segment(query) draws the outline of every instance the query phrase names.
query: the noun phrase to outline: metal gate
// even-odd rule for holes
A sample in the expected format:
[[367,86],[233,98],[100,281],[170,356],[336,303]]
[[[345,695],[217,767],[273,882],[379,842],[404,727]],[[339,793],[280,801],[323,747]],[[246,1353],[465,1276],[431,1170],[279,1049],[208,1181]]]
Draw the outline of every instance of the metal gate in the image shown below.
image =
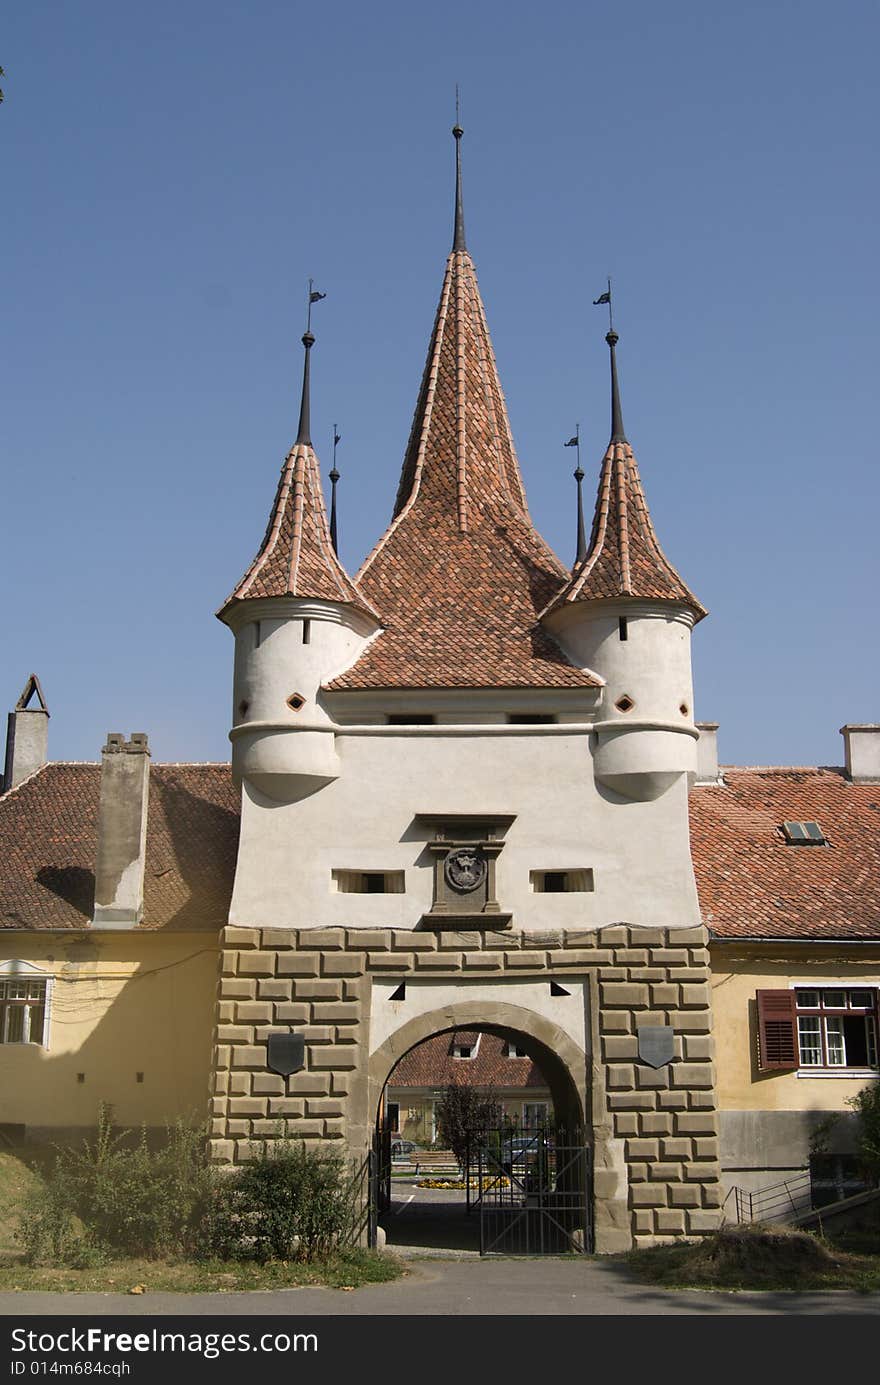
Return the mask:
[[468,1181],[474,1187],[469,1203],[478,1210],[480,1222],[480,1253],[484,1255],[552,1255],[586,1253],[592,1250],[591,1185],[590,1150],[582,1129],[504,1128],[485,1130],[473,1142]]
[[391,1153],[392,1133],[389,1128],[378,1126],[374,1133],[372,1146],[369,1157],[369,1199],[368,1244],[371,1248],[375,1247],[377,1238],[376,1234],[378,1218],[390,1209],[391,1201],[391,1186],[392,1158]]

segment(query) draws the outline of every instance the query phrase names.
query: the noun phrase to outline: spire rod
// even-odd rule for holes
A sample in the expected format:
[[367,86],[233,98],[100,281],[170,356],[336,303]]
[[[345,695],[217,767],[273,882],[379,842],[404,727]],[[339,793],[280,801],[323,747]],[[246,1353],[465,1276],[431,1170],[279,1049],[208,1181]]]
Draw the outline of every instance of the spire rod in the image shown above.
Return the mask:
[[300,416],[296,443],[311,445],[310,430],[310,352],[315,340],[310,324],[312,306],[326,297],[325,293],[315,290],[313,278],[309,278],[307,301],[307,329],[301,339],[305,350]]
[[573,474],[577,487],[577,539],[576,566],[584,561],[587,555],[587,549],[584,514],[582,487],[584,472],[580,464],[579,441],[579,423],[576,427],[577,466]]
[[610,349],[611,379],[611,442],[627,442],[622,417],[615,348],[619,339],[618,335],[612,328],[605,336]]
[[337,483],[341,477],[336,465],[336,448],[341,438],[338,432],[338,426],[334,422],[333,431],[332,451],[333,457],[332,468],[328,476],[331,482],[331,500],[330,533],[334,553],[338,554],[337,515]]
[[301,339],[305,349],[301,403],[296,444],[303,444],[311,446],[310,429],[310,352],[315,340],[311,331],[307,330]]
[[462,191],[461,154],[461,139],[464,132],[459,122],[459,89],[456,85],[456,123],[452,131],[456,144],[456,176],[455,217],[453,251],[466,251]]

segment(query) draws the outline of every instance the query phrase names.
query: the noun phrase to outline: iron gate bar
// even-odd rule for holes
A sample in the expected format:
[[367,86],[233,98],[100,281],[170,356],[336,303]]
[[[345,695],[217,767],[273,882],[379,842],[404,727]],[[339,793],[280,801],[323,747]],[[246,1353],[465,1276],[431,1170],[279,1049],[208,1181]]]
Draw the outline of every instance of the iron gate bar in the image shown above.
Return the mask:
[[590,1153],[583,1131],[549,1130],[531,1127],[518,1129],[507,1125],[483,1131],[477,1141],[478,1198],[473,1205],[480,1207],[480,1254],[531,1255],[590,1252],[591,1246],[590,1189]]

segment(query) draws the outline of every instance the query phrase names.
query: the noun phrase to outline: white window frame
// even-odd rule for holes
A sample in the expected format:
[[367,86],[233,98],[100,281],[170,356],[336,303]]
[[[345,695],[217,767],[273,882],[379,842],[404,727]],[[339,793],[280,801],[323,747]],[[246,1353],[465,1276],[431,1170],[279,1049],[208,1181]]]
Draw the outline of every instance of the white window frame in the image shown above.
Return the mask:
[[[545,1126],[548,1122],[549,1102],[545,1100],[534,1102],[523,1102],[522,1106],[521,1121],[524,1128],[534,1128],[540,1126]],[[529,1109],[534,1110],[540,1107],[543,1113],[542,1119],[529,1123],[528,1118]]]
[[[878,985],[869,983],[819,978],[789,983],[789,989],[795,992],[796,1038],[798,1045],[798,1077],[811,1078],[847,1078],[880,1077],[880,1036],[877,1025],[877,1009]],[[828,1021],[840,1021],[848,1015],[863,1016],[865,1020],[868,1054],[873,1047],[874,1063],[860,1066],[828,1063],[804,1063],[802,1056],[807,1046],[802,1039],[801,1021],[808,1023],[818,1021],[817,1034],[820,1055],[827,1056],[830,1051]],[[862,1010],[850,1008],[848,996],[851,991],[866,991],[874,995],[874,1007]],[[830,1007],[825,1011],[824,992],[843,992],[847,999],[846,1007]],[[816,993],[819,1005],[800,1007],[797,1002],[797,995],[804,992]],[[845,1058],[845,1040],[841,1031],[840,1037]]]
[[[26,1004],[26,1025],[29,1036],[25,1039],[7,1042],[4,1034],[0,1036],[0,1048],[39,1047],[49,1050],[50,1021],[54,983],[54,977],[47,971],[21,959],[10,959],[0,963],[0,981],[15,980],[25,982],[40,982],[44,984],[43,1013],[42,1033],[39,1038],[34,1038],[30,1033],[30,1010],[35,1007]],[[5,1011],[4,1023],[7,1027],[9,1010]]]

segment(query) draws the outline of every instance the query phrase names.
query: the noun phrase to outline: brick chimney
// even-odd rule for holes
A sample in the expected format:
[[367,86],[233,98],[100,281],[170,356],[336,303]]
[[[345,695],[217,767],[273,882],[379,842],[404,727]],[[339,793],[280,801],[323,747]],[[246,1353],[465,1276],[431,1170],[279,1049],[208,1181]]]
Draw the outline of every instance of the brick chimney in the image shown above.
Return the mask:
[[134,928],[143,919],[146,833],[149,791],[149,751],[147,734],[135,732],[127,742],[121,733],[108,733],[107,743],[103,748],[98,823],[97,857],[95,875],[95,900],[93,924],[95,928]]
[[[35,674],[31,674],[13,711],[8,714],[6,750],[2,791],[7,792],[16,787],[26,778],[41,768],[47,761],[49,714],[38,678]],[[33,707],[29,705],[35,697],[39,705]]]
[[845,766],[847,778],[856,783],[880,783],[880,724],[848,724],[839,729],[845,741]]

